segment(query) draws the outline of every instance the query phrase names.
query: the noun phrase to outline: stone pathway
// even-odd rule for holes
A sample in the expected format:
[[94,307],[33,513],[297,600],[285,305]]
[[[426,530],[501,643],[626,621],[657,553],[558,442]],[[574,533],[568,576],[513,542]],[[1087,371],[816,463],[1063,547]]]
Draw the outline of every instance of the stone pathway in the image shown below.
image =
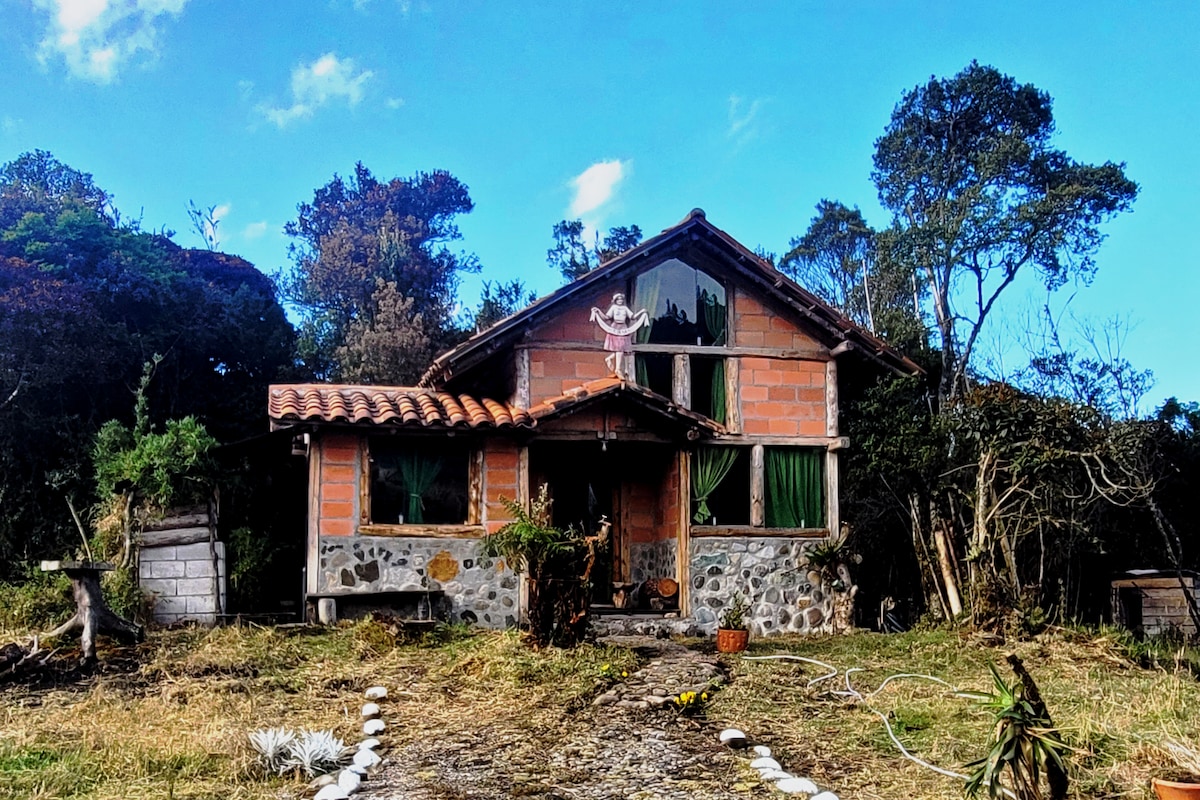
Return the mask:
[[716,658],[693,651],[669,641],[638,637],[614,637],[605,641],[634,649],[646,660],[643,666],[597,699],[597,704],[573,715],[565,714],[556,725],[538,728],[523,725],[517,714],[511,724],[448,732],[387,752],[383,769],[366,783],[358,796],[367,800],[479,800],[509,797],[544,798],[548,800],[724,800],[751,796],[750,786],[743,784],[737,756],[717,741],[716,730],[679,713],[669,697],[683,691],[707,691],[726,682],[727,675]]

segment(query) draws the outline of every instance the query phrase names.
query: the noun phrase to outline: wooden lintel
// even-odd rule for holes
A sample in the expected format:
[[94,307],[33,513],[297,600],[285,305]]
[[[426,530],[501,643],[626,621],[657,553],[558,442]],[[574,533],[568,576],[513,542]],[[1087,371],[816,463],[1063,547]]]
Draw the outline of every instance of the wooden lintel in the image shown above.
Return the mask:
[[179,528],[170,530],[152,531],[146,531],[141,534],[140,539],[141,546],[150,547],[191,544],[210,541],[210,532],[208,526],[201,527]]
[[844,448],[849,446],[849,437],[810,436],[786,436],[752,435],[727,433],[715,435],[713,439],[724,444],[749,446],[755,444],[761,444],[769,446],[815,447],[835,450]]
[[748,526],[692,526],[690,534],[694,537],[783,537],[813,539],[820,539],[829,537],[829,529],[795,528],[772,528]]
[[358,534],[362,536],[430,538],[481,538],[487,534],[483,525],[414,525],[410,524],[396,525],[370,524],[358,526]]

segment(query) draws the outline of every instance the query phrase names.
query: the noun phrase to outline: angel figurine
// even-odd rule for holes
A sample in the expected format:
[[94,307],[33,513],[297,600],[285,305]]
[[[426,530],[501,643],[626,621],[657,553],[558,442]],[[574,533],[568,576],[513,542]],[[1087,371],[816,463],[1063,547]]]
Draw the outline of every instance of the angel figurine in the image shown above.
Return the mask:
[[596,307],[591,308],[590,320],[596,323],[606,333],[604,348],[609,354],[604,361],[609,369],[619,377],[623,377],[621,368],[621,354],[632,352],[632,335],[643,326],[649,324],[648,312],[643,309],[635,313],[626,305],[624,293],[615,293],[612,299],[612,304],[606,312]]

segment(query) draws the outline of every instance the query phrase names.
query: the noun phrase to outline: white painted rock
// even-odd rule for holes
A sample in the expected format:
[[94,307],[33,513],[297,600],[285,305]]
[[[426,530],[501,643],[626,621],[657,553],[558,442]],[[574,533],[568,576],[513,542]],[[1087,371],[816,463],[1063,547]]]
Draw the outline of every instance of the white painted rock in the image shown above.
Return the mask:
[[380,739],[374,738],[368,738],[358,744],[358,749],[364,749],[373,750],[381,745]]
[[759,757],[768,758],[772,757],[772,752],[769,747],[762,745],[757,745],[752,748],[754,753]]
[[829,791],[825,791],[815,795],[809,799],[811,800],[839,800],[837,795]]
[[348,771],[353,772],[361,777],[365,777],[367,774],[367,769],[357,764],[352,764],[345,769]]
[[[801,777],[788,778],[777,783],[776,787],[781,791],[788,794],[803,794],[814,795],[820,790],[811,780]],[[827,796],[824,800],[830,800]],[[810,800],[815,800],[815,798],[810,798]]]
[[331,774],[326,774],[317,777],[308,784],[308,790],[314,793],[327,786],[336,782],[336,777]]
[[369,769],[381,763],[381,758],[371,750],[358,750],[353,757],[353,764],[361,767],[365,769]]
[[365,718],[372,718],[380,716],[381,712],[381,707],[376,703],[370,702],[363,705],[361,712],[361,716]]
[[750,767],[757,770],[781,770],[782,768],[778,761],[772,758],[760,757],[750,762]]
[[379,719],[371,719],[364,723],[362,730],[365,735],[369,736],[373,736],[382,732],[387,728],[386,723]]
[[739,749],[745,747],[747,743],[746,739],[746,735],[743,731],[736,729],[730,728],[722,731],[719,736],[720,742],[732,748]]
[[323,788],[314,796],[313,800],[347,800],[350,796],[348,792],[336,784],[331,784]]
[[362,776],[349,770],[343,770],[338,774],[337,785],[341,788],[348,794],[353,794],[358,790],[362,782]]
[[793,778],[792,774],[785,771],[773,769],[768,769],[764,770],[760,770],[760,776],[762,780],[767,781],[775,782]]
[[365,697],[369,700],[379,700],[387,698],[388,694],[388,690],[382,686],[374,686],[369,688],[365,692]]

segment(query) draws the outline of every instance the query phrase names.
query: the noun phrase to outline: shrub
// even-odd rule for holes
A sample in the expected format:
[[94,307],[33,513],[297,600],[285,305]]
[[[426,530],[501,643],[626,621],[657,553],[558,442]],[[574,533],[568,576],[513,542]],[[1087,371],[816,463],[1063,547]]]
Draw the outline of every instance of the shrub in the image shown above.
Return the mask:
[[40,571],[31,571],[20,583],[0,583],[0,628],[20,630],[41,630],[51,628],[65,621],[74,613],[75,609],[70,582],[64,573],[44,573]]

